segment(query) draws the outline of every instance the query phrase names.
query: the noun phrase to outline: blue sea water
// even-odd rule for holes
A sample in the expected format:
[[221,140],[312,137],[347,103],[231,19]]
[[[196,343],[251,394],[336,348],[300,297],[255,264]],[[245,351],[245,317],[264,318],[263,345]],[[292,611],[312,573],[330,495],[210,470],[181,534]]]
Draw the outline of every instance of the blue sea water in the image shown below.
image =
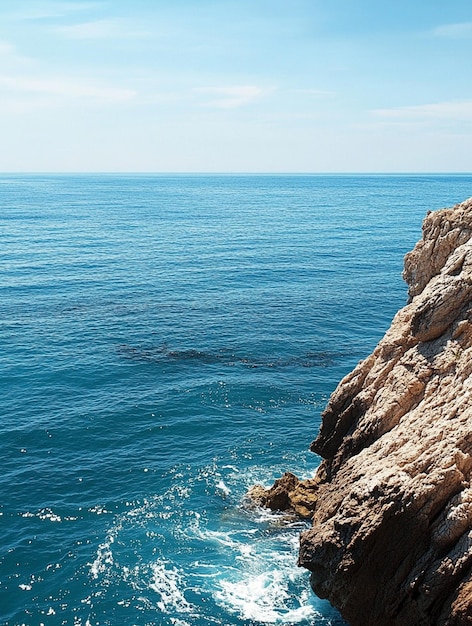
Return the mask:
[[345,623],[333,609],[310,592],[308,572],[297,567],[298,535],[304,524],[249,506],[244,494],[255,483],[269,485],[286,469],[308,478],[320,460],[307,449],[318,431],[321,412],[338,381],[372,350],[407,297],[401,277],[403,256],[421,236],[421,223],[426,211],[452,205],[472,195],[472,176],[378,176],[2,175],[0,179],[1,280],[0,285],[0,620],[3,625],[148,625],[183,626],[287,624],[301,626]]

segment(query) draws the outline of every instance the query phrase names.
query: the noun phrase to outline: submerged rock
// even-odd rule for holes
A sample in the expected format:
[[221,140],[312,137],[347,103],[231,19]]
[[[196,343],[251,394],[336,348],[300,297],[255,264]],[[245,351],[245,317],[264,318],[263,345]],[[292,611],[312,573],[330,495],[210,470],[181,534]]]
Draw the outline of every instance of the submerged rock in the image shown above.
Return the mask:
[[324,412],[320,433],[310,448],[324,458],[314,480],[296,483],[287,496],[290,502],[295,501],[301,492],[306,512],[312,515],[313,527],[301,535],[299,564],[311,571],[311,584],[317,595],[330,600],[352,626],[420,626],[472,624],[472,317],[472,199],[452,208],[429,213],[423,224],[423,238],[406,257],[404,275],[409,287],[410,302],[396,314],[391,326],[372,354],[339,383]]

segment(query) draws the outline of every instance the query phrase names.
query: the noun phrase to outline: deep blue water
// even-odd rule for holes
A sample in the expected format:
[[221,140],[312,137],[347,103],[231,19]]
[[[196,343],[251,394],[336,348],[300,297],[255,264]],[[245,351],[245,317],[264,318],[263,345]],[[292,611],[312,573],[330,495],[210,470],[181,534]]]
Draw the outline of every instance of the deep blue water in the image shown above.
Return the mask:
[[320,459],[307,450],[319,427],[321,411],[338,381],[372,350],[407,297],[401,274],[404,255],[421,235],[421,222],[427,210],[449,206],[472,195],[472,176],[40,176],[0,175],[0,393],[0,620],[2,624],[161,625],[183,626],[288,624],[306,626],[344,623],[328,604],[311,595],[308,573],[296,567],[298,535],[303,525],[247,506],[244,495],[253,483],[271,484],[285,469],[304,477],[313,474]]

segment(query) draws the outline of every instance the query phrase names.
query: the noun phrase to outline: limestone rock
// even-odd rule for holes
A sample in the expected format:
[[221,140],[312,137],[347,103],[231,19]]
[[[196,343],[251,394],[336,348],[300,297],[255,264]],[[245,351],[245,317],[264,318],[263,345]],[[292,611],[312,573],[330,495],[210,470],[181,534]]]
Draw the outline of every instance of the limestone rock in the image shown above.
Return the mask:
[[472,199],[452,208],[429,213],[424,222],[422,239],[406,257],[404,276],[409,286],[410,302],[395,316],[392,325],[373,353],[340,383],[326,407],[320,432],[311,449],[324,458],[312,490],[313,505],[313,528],[302,534],[299,563],[311,571],[311,583],[317,595],[329,599],[353,626],[472,624],[472,488],[470,482],[472,463]]
[[352,626],[423,626],[472,624],[472,198],[456,207],[429,213],[423,224],[423,238],[406,257],[404,275],[409,287],[410,302],[397,313],[389,330],[371,355],[339,383],[324,412],[321,429],[311,449],[324,458],[313,481],[296,483],[289,496],[293,501],[301,491],[306,510],[312,513],[313,526],[301,535],[299,564],[311,571],[312,589],[335,606]]
[[248,494],[249,498],[258,505],[268,508],[274,511],[282,511],[293,513],[302,518],[310,518],[314,507],[315,501],[313,497],[314,489],[317,479],[304,481],[301,481],[293,474],[287,471],[280,479],[276,480],[273,486],[267,489],[260,485],[256,485],[252,487]]

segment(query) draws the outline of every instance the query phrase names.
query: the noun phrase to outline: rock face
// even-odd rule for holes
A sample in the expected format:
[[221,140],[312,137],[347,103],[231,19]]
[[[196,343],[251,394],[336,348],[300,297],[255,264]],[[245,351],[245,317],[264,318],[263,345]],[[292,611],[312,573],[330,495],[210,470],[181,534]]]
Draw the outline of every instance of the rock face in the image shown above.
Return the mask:
[[250,499],[260,506],[268,508],[274,511],[286,511],[302,518],[311,518],[316,500],[313,496],[319,481],[317,477],[311,480],[300,481],[293,473],[286,472],[281,478],[275,481],[274,485],[270,488],[266,489],[260,485],[256,485],[249,491],[248,495]]
[[342,380],[325,409],[320,433],[310,448],[324,458],[314,480],[290,485],[285,506],[293,509],[300,490],[305,515],[312,515],[313,527],[301,535],[299,564],[311,571],[311,583],[316,594],[331,601],[352,626],[420,626],[472,624],[472,288],[472,199],[452,208],[429,213],[423,224],[423,238],[406,257],[404,275],[409,287],[410,303],[397,313],[388,332],[371,355]]

